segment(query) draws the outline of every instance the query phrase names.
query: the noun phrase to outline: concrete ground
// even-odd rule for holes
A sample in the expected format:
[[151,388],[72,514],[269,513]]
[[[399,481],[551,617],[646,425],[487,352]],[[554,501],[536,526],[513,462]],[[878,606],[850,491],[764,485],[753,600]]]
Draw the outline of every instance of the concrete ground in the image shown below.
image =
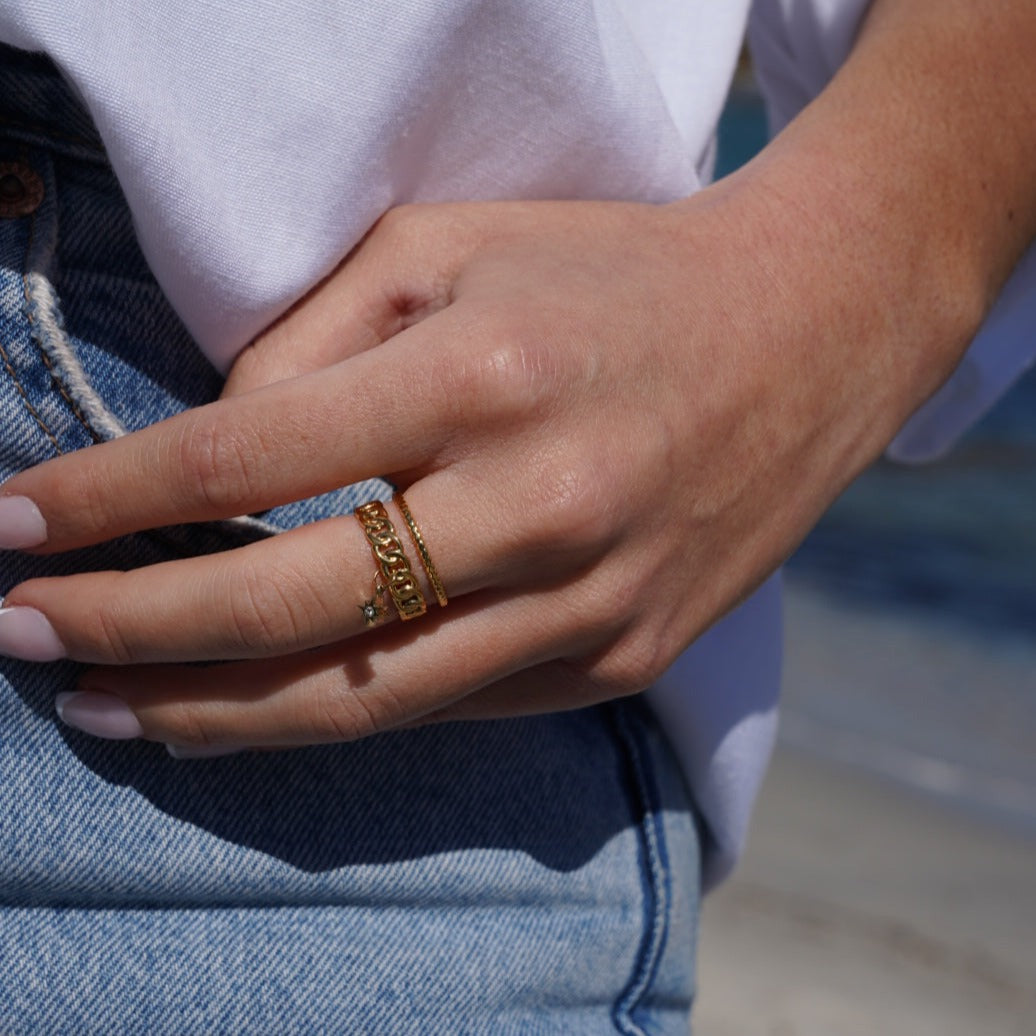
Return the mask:
[[1036,1035],[1036,844],[851,770],[786,749],[780,751],[761,801],[749,853],[735,878],[705,903],[699,974],[701,993],[693,1025],[696,1036],[1028,1036]]
[[787,654],[781,743],[758,807],[746,856],[735,877],[705,902],[694,1033],[706,1036],[1036,1036],[1036,636],[1008,643],[888,611],[861,609],[789,579],[787,599]]

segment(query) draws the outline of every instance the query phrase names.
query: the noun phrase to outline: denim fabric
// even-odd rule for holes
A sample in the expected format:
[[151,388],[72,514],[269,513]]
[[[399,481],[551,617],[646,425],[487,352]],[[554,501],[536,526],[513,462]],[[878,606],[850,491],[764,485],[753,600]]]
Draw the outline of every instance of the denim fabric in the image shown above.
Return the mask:
[[[355,744],[201,761],[173,761],[159,744],[99,741],[63,727],[54,718],[53,697],[74,683],[73,664],[33,665],[0,659],[0,1033],[35,1033],[687,1033],[700,879],[697,827],[679,770],[651,715],[638,700],[531,720],[440,727],[377,737]],[[132,430],[218,395],[221,381],[193,345],[149,274],[97,134],[45,60],[0,48],[0,160],[41,179],[44,199],[32,213],[0,219],[0,476]],[[373,481],[250,519],[150,532],[58,558],[0,554],[0,590],[32,575],[135,566],[230,547],[386,494],[387,485]]]

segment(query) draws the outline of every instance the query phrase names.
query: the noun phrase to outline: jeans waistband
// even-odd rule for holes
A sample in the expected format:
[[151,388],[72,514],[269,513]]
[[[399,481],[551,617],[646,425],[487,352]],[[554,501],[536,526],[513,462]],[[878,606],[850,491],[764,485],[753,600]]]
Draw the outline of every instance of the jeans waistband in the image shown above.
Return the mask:
[[62,76],[55,64],[44,54],[26,52],[0,43],[0,131],[8,138],[23,139],[28,143],[37,143],[43,140],[50,146],[60,146],[75,151],[80,157],[106,161],[103,145],[89,113],[70,85]]

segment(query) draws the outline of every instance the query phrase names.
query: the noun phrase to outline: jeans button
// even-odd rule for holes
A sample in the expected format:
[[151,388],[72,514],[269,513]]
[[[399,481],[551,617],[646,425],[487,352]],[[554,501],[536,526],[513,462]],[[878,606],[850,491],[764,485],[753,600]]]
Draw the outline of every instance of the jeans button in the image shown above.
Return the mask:
[[43,182],[37,173],[24,162],[0,162],[0,218],[10,219],[23,217],[34,212],[43,200],[44,192]]

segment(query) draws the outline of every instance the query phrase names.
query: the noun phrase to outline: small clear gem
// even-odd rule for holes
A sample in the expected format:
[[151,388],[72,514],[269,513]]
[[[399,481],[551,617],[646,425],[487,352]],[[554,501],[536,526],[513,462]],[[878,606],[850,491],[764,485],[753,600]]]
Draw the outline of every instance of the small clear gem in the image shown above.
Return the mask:
[[374,625],[383,613],[383,611],[373,599],[365,602],[359,606],[362,614],[365,625]]

